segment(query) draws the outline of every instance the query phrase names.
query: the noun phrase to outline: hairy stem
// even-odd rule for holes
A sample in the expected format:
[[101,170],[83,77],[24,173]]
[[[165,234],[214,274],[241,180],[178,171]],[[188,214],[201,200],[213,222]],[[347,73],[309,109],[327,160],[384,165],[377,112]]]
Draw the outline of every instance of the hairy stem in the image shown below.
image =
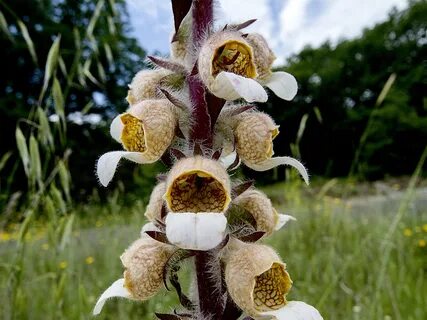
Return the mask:
[[196,269],[199,300],[199,310],[203,317],[208,319],[217,320],[222,319],[224,307],[223,295],[221,291],[222,290],[220,266],[219,260],[216,254],[212,254],[208,251],[199,251],[195,257],[195,263]]
[[[214,319],[222,319],[224,305],[222,287],[222,279],[220,262],[216,253],[207,251],[198,251],[195,257],[195,263],[197,279],[199,310],[203,318]],[[197,67],[195,67],[191,75],[187,76],[187,82],[189,86],[190,95],[193,106],[193,117],[194,121],[191,133],[191,140],[202,145],[206,148],[212,149],[212,125],[210,111],[206,97],[206,89],[199,77]],[[213,0],[193,0],[192,13],[193,20],[192,33],[192,45],[197,51],[202,44],[206,35],[210,33],[213,20]]]
[[192,13],[193,21],[193,44],[195,48],[199,48],[204,38],[206,33],[210,32],[213,21],[213,0],[193,0],[193,9]]

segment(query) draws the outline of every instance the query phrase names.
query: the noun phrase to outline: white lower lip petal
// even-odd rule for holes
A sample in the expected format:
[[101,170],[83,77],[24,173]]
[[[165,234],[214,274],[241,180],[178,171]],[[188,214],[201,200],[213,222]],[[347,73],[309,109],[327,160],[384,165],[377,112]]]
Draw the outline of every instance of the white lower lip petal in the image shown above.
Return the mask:
[[203,250],[203,251],[212,249],[219,245],[224,238],[227,220],[223,213],[198,212],[200,213],[176,213],[170,212],[166,217],[166,234],[169,241],[179,247],[184,249],[199,250]]

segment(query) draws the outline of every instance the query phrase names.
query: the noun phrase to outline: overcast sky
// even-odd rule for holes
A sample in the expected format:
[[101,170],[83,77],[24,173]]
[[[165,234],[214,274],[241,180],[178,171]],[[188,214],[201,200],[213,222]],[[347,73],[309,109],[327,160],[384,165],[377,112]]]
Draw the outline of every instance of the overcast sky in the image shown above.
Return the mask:
[[[222,8],[217,8],[216,16],[220,23],[241,22],[254,18],[259,19],[247,31],[257,31],[267,38],[278,59],[277,64],[282,63],[286,57],[301,50],[305,45],[309,44],[315,47],[329,39],[334,43],[341,38],[352,38],[361,34],[362,30],[386,19],[389,11],[394,7],[401,9],[405,8],[408,0],[218,0]],[[157,51],[166,54],[169,50],[169,41],[173,27],[173,20],[170,0],[127,0],[131,21],[134,28],[134,33],[143,48],[152,53]]]

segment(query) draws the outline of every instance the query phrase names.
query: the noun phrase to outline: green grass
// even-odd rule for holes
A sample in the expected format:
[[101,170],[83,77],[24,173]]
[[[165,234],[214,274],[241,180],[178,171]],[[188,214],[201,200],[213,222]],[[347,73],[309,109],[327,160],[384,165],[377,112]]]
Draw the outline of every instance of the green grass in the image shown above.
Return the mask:
[[[294,215],[299,221],[293,222],[265,241],[276,248],[286,263],[294,284],[288,299],[305,301],[318,307],[325,319],[361,319],[366,320],[389,319],[415,320],[427,319],[425,300],[427,293],[427,247],[419,247],[419,240],[427,240],[427,231],[421,227],[427,223],[427,207],[409,206],[388,244],[384,242],[393,219],[398,211],[398,205],[382,209],[370,206],[369,202],[356,208],[341,199],[325,196],[319,199],[302,193],[303,187],[293,184],[285,188],[281,185],[267,187],[266,192],[273,194],[277,207]],[[143,205],[139,203],[129,209],[117,205],[89,206],[76,209],[77,219],[67,245],[62,251],[46,237],[48,224],[33,225],[25,245],[21,265],[13,265],[18,251],[14,240],[5,241],[7,237],[13,237],[13,233],[2,235],[3,240],[0,244],[0,313],[7,319],[88,319],[97,298],[107,286],[120,277],[123,271],[118,257],[132,241],[138,238],[140,228],[143,223]],[[106,305],[99,319],[153,319],[153,312],[171,312],[177,300],[175,293],[164,290],[153,299],[143,303],[136,303],[125,300],[110,300]],[[385,246],[391,246],[390,256],[385,266],[382,287],[378,283],[382,270],[382,264],[385,251]],[[405,228],[410,228],[411,232],[404,235]]]

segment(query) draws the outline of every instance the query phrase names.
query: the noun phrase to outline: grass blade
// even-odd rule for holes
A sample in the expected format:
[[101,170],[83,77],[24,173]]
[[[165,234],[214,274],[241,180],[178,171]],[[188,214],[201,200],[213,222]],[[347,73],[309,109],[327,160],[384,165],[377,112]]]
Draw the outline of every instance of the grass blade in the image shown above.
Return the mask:
[[41,186],[42,176],[41,163],[39,149],[38,143],[34,136],[32,134],[30,137],[29,151],[30,153],[30,180],[33,181],[37,181]]
[[26,175],[28,178],[29,172],[29,165],[30,161],[28,149],[27,145],[26,140],[20,128],[18,127],[17,126],[15,135],[16,137],[16,141],[18,149],[24,169]]
[[35,50],[34,44],[30,36],[27,28],[25,24],[20,20],[18,20],[17,23],[21,31],[23,37],[27,45],[28,49],[33,61],[36,65],[38,65],[38,61],[37,56]]
[[14,42],[12,35],[9,30],[6,19],[1,11],[0,12],[0,27],[1,29],[9,39],[12,42]]
[[48,87],[49,81],[53,75],[54,71],[56,68],[58,61],[59,53],[60,41],[61,37],[59,34],[56,39],[54,41],[50,49],[49,50],[46,62],[45,69],[44,80],[42,90],[39,99],[39,103],[41,102]]

